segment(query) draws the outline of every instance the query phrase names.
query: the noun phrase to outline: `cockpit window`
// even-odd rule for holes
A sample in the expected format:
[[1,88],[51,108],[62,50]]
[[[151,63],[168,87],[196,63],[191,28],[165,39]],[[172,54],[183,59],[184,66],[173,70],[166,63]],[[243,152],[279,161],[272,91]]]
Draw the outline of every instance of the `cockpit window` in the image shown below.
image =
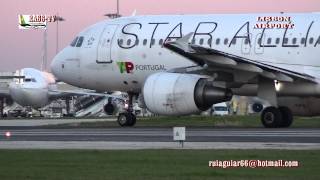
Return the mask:
[[76,45],[78,38],[77,36],[72,42],[70,45],[73,47]]
[[80,37],[79,37],[77,42],[76,47],[81,47],[82,43],[83,43],[84,37],[82,36]]
[[25,77],[24,82],[35,82],[37,81],[33,78],[26,78]]

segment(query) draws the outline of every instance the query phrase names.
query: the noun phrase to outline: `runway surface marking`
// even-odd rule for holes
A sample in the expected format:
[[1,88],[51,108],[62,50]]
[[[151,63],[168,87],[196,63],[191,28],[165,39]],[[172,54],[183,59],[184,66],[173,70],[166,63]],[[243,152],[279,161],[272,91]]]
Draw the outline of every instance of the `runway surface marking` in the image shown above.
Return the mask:
[[72,141],[68,142],[64,141],[54,141],[50,142],[46,141],[6,141],[0,143],[0,149],[82,149],[105,150],[121,150],[148,149],[274,149],[297,150],[320,150],[320,143],[270,143],[248,142],[244,143],[234,142],[188,142],[184,143],[184,147],[182,148],[179,143],[175,142],[106,142]]

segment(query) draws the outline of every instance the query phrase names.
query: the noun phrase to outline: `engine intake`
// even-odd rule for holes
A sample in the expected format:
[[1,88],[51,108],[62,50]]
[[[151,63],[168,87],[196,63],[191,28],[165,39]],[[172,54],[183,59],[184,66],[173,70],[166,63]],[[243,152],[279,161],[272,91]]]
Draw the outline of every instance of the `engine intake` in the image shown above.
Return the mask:
[[115,106],[112,102],[112,98],[110,96],[108,99],[108,103],[104,105],[103,110],[104,108],[104,112],[108,115],[113,115],[115,111]]

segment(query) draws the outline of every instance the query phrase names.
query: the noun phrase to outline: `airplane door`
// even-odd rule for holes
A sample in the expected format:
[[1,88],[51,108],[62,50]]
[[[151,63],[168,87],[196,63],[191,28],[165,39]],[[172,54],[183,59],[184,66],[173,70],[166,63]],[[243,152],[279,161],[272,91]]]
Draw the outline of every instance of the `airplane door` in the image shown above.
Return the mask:
[[108,24],[110,25],[106,25],[99,39],[99,41],[97,51],[97,58],[96,62],[99,64],[108,64],[113,62],[111,55],[111,49],[115,33],[117,29],[118,25],[112,25]]

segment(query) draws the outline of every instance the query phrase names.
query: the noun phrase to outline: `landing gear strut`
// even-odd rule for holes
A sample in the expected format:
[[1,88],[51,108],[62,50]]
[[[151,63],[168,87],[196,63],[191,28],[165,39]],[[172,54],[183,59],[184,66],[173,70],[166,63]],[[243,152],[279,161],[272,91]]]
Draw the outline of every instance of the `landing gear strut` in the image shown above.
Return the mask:
[[271,106],[264,109],[261,115],[261,120],[264,127],[269,128],[289,127],[292,123],[293,122],[293,118],[292,113],[289,108],[285,107],[276,107],[278,106],[276,89],[275,88],[275,82],[274,80],[262,77],[259,77],[258,90],[258,97],[259,97],[268,101],[271,105]]
[[264,127],[269,128],[270,128],[289,127],[292,123],[293,122],[293,118],[292,113],[290,109],[286,107],[281,107],[277,108],[272,106],[264,109],[261,115],[261,120]]
[[133,98],[134,94],[129,92],[128,94],[129,98],[129,103],[128,107],[127,112],[121,113],[119,114],[118,119],[118,124],[123,127],[126,126],[134,126],[136,122],[136,117],[134,113],[133,115]]
[[1,119],[4,115],[3,108],[4,110],[4,98],[0,98],[0,117]]

